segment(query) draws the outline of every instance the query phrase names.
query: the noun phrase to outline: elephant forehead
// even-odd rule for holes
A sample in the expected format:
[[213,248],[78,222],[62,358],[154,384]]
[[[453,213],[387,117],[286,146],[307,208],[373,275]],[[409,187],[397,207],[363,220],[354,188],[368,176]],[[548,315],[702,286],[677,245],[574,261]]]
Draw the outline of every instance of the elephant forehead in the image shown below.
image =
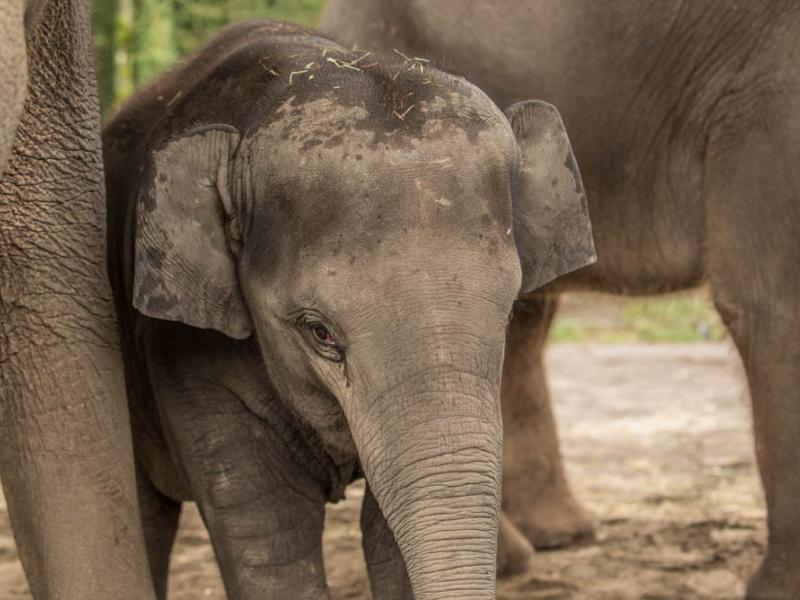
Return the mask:
[[405,239],[397,238],[387,240],[372,252],[353,252],[346,247],[340,248],[322,245],[295,253],[286,253],[277,260],[267,257],[274,270],[253,269],[252,282],[256,288],[271,290],[264,296],[288,313],[298,305],[315,306],[350,331],[370,324],[363,320],[365,314],[377,310],[386,316],[386,322],[426,320],[418,311],[424,309],[442,316],[452,315],[480,326],[481,322],[502,323],[519,288],[521,279],[519,263],[513,247],[494,245],[488,241],[477,241],[473,244],[455,242],[444,246],[435,235],[412,234]]
[[249,170],[255,204],[261,203],[301,221],[305,228],[317,220],[320,228],[341,226],[370,229],[373,233],[399,227],[445,227],[449,230],[467,227],[476,230],[509,229],[511,214],[508,187],[509,169],[516,147],[509,126],[500,121],[477,131],[437,104],[444,102],[437,97],[418,108],[431,114],[412,132],[399,127],[389,130],[377,123],[363,107],[337,105],[324,98],[295,107],[289,100],[279,111],[286,119],[277,119],[261,129],[250,141]]

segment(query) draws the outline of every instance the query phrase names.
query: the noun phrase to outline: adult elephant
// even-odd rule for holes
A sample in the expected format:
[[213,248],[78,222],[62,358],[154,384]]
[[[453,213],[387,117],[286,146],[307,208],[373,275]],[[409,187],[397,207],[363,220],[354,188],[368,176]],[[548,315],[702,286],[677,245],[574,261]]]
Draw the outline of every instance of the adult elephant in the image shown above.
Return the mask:
[[153,598],[136,503],[129,427],[116,321],[105,270],[102,166],[99,137],[99,117],[91,50],[89,1],[5,0],[0,12],[0,239],[0,473],[20,556],[35,599]]
[[[626,294],[654,294],[710,283],[714,301],[742,356],[752,396],[757,457],[767,502],[769,543],[765,559],[748,586],[748,598],[800,598],[800,390],[800,179],[795,168],[800,162],[800,7],[797,2],[703,0],[650,3],[637,0],[505,0],[377,1],[331,0],[322,27],[349,43],[397,48],[407,54],[444,56],[503,106],[532,95],[553,103],[562,110],[586,184],[599,262],[558,281],[549,291],[596,290]],[[511,324],[504,375],[505,467],[504,509],[527,536],[540,546],[567,541],[589,527],[565,483],[542,366],[542,347],[558,301],[553,295],[525,297],[530,310],[517,315]]]

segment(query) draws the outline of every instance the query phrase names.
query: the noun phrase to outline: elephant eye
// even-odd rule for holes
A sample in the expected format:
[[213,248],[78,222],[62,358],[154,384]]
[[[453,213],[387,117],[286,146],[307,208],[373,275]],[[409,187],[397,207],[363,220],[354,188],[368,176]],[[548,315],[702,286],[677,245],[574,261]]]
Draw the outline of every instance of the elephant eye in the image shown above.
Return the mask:
[[304,336],[320,356],[334,362],[343,362],[345,357],[344,349],[330,327],[323,322],[323,317],[314,311],[301,314],[296,323]]
[[315,340],[320,343],[326,345],[335,345],[336,341],[333,335],[327,327],[320,323],[311,324],[310,330]]

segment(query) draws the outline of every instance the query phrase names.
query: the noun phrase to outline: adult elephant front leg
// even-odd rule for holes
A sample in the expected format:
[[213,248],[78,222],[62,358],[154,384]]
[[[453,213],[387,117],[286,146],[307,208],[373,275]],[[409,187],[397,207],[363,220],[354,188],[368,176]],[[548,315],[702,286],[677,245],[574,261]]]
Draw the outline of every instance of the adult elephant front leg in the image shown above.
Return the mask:
[[508,332],[502,384],[502,398],[504,433],[503,511],[537,549],[549,549],[561,547],[593,536],[592,524],[571,492],[563,465],[557,431],[547,386],[544,362],[544,351],[548,333],[557,308],[557,296],[527,296],[515,310]]
[[29,14],[27,35],[23,35],[21,13],[17,12],[11,38],[0,40],[2,45],[27,43],[29,87],[10,158],[0,183],[0,410],[0,472],[20,556],[34,598],[84,599],[91,598],[149,599],[153,597],[138,517],[129,426],[116,320],[105,270],[103,196],[98,113],[91,56],[89,2],[35,2],[35,14]]

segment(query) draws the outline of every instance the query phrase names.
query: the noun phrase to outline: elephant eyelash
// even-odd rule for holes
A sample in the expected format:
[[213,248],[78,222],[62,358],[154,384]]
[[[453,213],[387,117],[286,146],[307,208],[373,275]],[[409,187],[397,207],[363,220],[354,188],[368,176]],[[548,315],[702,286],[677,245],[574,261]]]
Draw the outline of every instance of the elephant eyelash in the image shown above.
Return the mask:
[[528,304],[521,300],[517,299],[513,303],[511,312],[509,314],[509,321],[512,318],[514,313],[518,311],[528,313],[534,312],[534,309]]
[[511,323],[514,315],[517,311],[522,310],[522,305],[518,300],[514,300],[514,301],[510,310],[507,317],[507,325]]
[[515,299],[512,305],[512,307],[508,314],[506,328],[508,330],[514,317],[518,312],[529,313],[533,312],[533,309],[527,304],[523,300]]

